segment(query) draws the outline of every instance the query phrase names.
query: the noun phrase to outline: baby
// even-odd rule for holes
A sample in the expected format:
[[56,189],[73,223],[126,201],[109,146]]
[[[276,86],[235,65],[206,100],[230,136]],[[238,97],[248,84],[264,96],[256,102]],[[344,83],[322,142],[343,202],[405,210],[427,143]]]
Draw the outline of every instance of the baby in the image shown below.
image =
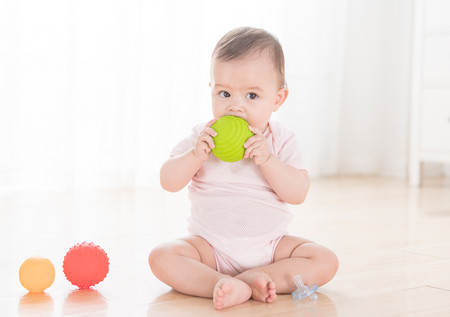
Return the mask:
[[[152,251],[149,257],[149,264],[155,276],[179,292],[191,295],[212,298],[215,309],[221,309],[242,303],[250,299],[271,303],[276,299],[278,293],[290,293],[296,289],[293,280],[293,275],[300,274],[305,283],[322,285],[333,279],[338,267],[338,259],[332,251],[307,239],[287,235],[286,228],[292,218],[286,204],[301,204],[305,199],[309,189],[310,183],[294,134],[279,123],[270,119],[273,112],[277,111],[289,95],[284,76],[284,57],[282,47],[274,36],[261,29],[243,27],[228,32],[217,44],[212,54],[211,71],[211,86],[213,121],[194,127],[192,135],[181,141],[161,168],[160,177],[162,187],[171,192],[179,191],[189,183],[189,195],[192,205],[189,221],[190,236],[159,246]],[[226,115],[238,116],[246,120],[253,135],[244,144],[245,151],[244,158],[237,162],[223,162],[210,153],[214,145],[213,137],[218,134],[210,127],[217,119]]]

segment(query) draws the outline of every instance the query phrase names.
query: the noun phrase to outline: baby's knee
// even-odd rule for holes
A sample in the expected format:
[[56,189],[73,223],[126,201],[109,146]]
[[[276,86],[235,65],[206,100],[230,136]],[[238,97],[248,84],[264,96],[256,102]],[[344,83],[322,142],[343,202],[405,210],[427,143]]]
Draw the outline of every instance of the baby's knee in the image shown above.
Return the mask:
[[337,256],[334,252],[330,250],[329,253],[328,258],[328,262],[330,267],[330,271],[333,273],[333,277],[335,275],[339,267],[339,260]]
[[321,265],[323,269],[323,282],[320,284],[324,284],[330,281],[336,274],[339,267],[339,262],[338,258],[334,252],[328,249],[325,249],[321,255],[320,259]]
[[161,245],[156,247],[150,252],[148,259],[148,262],[151,269],[155,275],[162,269],[164,268],[164,263],[166,262],[167,256],[168,256],[173,252],[170,248],[165,245]]
[[164,272],[170,269],[180,256],[191,256],[193,246],[182,240],[176,241],[171,242],[160,245],[154,248],[150,253],[148,259],[149,264],[151,269],[156,276],[159,273]]

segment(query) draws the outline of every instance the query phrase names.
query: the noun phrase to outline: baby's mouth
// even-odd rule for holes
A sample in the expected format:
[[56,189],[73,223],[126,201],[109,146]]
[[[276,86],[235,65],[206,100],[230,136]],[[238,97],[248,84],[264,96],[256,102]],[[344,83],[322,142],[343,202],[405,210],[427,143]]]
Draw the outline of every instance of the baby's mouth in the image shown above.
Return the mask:
[[223,116],[232,116],[239,117],[247,121],[246,117],[242,115],[232,113],[230,114],[226,114]]

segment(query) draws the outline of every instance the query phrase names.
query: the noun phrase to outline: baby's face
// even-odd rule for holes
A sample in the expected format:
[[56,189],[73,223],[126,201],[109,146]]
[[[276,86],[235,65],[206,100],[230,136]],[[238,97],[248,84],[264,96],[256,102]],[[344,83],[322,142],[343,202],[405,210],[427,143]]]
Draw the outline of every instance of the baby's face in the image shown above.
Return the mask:
[[262,132],[267,128],[272,112],[276,111],[284,101],[287,95],[287,88],[279,88],[277,72],[270,58],[265,54],[254,54],[242,59],[227,61],[218,60],[214,58],[212,62],[212,80],[210,84],[212,95],[212,103],[213,115],[215,119],[228,115],[238,116],[248,121],[250,125],[258,129]]

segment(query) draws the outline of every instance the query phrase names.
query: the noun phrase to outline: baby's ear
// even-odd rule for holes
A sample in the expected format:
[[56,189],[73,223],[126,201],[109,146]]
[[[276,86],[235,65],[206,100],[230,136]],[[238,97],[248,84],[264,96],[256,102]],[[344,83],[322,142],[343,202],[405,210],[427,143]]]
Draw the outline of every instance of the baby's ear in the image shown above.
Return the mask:
[[277,93],[275,104],[273,110],[274,112],[278,110],[281,105],[283,104],[287,97],[289,93],[288,89],[286,88],[280,88]]

